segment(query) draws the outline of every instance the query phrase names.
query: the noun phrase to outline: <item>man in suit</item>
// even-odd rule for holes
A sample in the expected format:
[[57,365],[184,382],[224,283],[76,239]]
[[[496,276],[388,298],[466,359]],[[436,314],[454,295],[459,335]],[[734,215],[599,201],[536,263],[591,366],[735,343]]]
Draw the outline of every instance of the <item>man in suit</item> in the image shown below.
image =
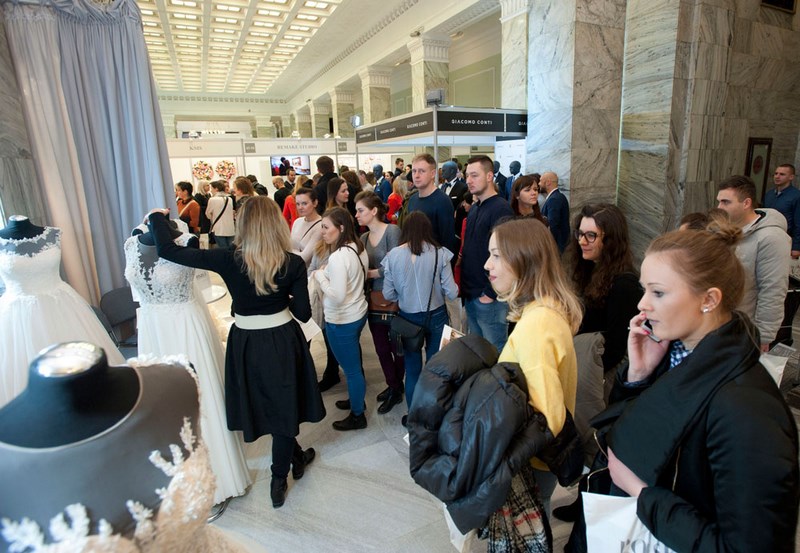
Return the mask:
[[404,162],[403,158],[396,158],[395,163],[394,178],[396,178],[401,174],[403,173],[404,167]]
[[327,203],[327,185],[329,180],[338,176],[334,171],[334,160],[328,156],[322,156],[317,159],[316,163],[317,171],[321,175],[317,183],[314,188],[317,198],[317,210],[320,215],[324,213]]
[[553,172],[545,172],[541,177],[539,185],[541,190],[545,191],[548,195],[541,206],[542,215],[547,219],[550,230],[557,244],[560,253],[563,253],[569,242],[570,229],[569,216],[569,203],[566,197],[558,188],[558,176]]
[[289,192],[293,191],[296,179],[296,172],[294,168],[287,170],[287,180],[284,181],[284,185]]
[[496,186],[497,191],[502,197],[506,188],[507,177],[500,172],[500,162],[495,160],[493,163],[494,173],[494,182]]
[[458,171],[457,164],[452,161],[447,161],[442,166],[442,177],[444,181],[440,188],[450,199],[455,210],[460,205],[467,190],[466,181],[457,177]]
[[521,165],[519,161],[512,161],[509,166],[510,172],[511,173],[506,182],[505,189],[501,193],[505,198],[507,200],[510,202],[512,197],[513,184],[516,179],[520,176],[521,169]]

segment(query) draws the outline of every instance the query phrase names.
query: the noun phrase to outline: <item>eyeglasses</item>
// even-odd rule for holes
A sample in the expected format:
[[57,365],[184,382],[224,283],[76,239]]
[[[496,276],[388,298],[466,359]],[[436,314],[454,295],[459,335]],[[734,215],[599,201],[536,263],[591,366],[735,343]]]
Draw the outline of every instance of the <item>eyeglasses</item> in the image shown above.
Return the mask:
[[587,243],[594,243],[601,234],[593,231],[585,232],[578,229],[576,229],[573,234],[575,239],[579,242],[582,238],[586,238]]

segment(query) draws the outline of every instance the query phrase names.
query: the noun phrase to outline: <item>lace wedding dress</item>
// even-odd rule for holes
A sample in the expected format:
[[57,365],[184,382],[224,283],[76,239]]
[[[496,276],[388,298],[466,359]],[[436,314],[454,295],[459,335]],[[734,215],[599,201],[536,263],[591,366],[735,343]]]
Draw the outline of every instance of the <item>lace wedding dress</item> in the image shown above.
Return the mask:
[[21,393],[27,385],[29,364],[42,349],[56,343],[71,341],[88,341],[104,349],[110,364],[124,364],[125,360],[87,302],[71,287],[61,279],[59,272],[61,257],[60,239],[61,233],[58,228],[46,227],[43,233],[32,238],[16,239],[0,239],[0,277],[5,283],[6,291],[0,298],[0,395],[0,408]]
[[[127,240],[124,247],[126,259],[125,275],[140,306],[137,314],[138,328],[138,346],[140,355],[185,355],[197,372],[201,393],[202,436],[209,450],[212,468],[217,478],[217,487],[213,502],[218,503],[227,498],[242,495],[251,483],[240,437],[227,429],[224,389],[224,353],[215,326],[201,295],[196,292],[194,284],[194,269],[175,264],[159,257],[152,267],[147,267],[141,252],[151,249],[146,257],[155,257],[155,246],[143,245],[135,235]],[[184,247],[194,235],[184,233],[174,241]]]
[[[140,395],[133,409],[120,421],[104,432],[76,443],[41,449],[23,448],[0,443],[0,466],[5,474],[16,469],[18,476],[11,482],[5,482],[0,475],[0,488],[28,488],[30,492],[46,490],[51,493],[31,499],[28,508],[37,511],[28,518],[19,513],[24,507],[5,505],[0,514],[13,513],[0,519],[0,551],[24,553],[229,553],[258,550],[250,540],[233,536],[205,522],[213,502],[214,478],[206,445],[196,435],[191,420],[197,412],[197,389],[195,384],[186,382],[197,378],[182,356],[157,359],[142,357],[130,360],[140,381]],[[53,467],[64,467],[70,478],[60,472],[53,474]],[[173,405],[164,408],[169,397],[173,397]],[[149,490],[143,487],[154,483],[159,487]],[[68,496],[76,503],[64,505]]]

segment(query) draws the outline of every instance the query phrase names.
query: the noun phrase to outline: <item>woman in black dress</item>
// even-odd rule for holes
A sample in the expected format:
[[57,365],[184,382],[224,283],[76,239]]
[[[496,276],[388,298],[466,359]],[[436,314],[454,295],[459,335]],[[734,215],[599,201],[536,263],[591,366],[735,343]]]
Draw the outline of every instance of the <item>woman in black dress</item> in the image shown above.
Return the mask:
[[303,332],[292,316],[306,322],[311,316],[307,287],[306,267],[302,258],[292,253],[289,232],[276,203],[266,196],[255,196],[245,203],[238,216],[234,248],[205,250],[180,247],[171,240],[167,223],[168,210],[153,210],[149,215],[149,225],[157,246],[159,256],[179,264],[217,272],[223,278],[231,294],[235,321],[228,336],[225,367],[225,392],[228,429],[242,431],[246,442],[251,442],[266,434],[273,435],[271,496],[274,508],[283,505],[287,489],[287,478],[290,466],[295,480],[300,478],[315,455],[313,447],[303,451],[295,439],[301,422],[319,422],[326,414],[317,384],[314,364]]

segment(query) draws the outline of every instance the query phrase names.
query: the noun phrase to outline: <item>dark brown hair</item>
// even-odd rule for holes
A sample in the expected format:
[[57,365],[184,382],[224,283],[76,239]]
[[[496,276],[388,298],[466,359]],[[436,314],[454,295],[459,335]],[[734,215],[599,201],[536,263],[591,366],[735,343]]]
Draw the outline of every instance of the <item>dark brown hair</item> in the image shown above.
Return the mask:
[[[539,187],[540,176],[537,172],[532,174],[524,175],[519,177],[514,181],[512,191],[511,205],[512,209],[516,215],[521,215],[519,208],[519,196],[521,191],[526,188],[535,186],[537,190],[541,191]],[[532,206],[533,210],[531,216],[534,218],[539,220],[545,224],[548,224],[542,215],[538,202]]]
[[387,211],[387,207],[378,195],[372,191],[363,190],[357,194],[354,201],[356,204],[360,202],[368,209],[377,209],[376,218],[381,221],[383,221]]
[[730,189],[735,190],[739,201],[743,201],[749,197],[752,201],[752,206],[753,208],[757,207],[756,190],[755,184],[751,178],[743,175],[733,175],[722,181],[718,187],[718,191]]
[[252,183],[247,177],[239,176],[234,181],[234,187],[240,191],[244,195],[254,195],[254,188]]
[[474,156],[468,159],[467,164],[468,165],[475,163],[479,163],[483,168],[484,172],[489,173],[494,173],[494,163],[488,156],[484,155],[477,155],[479,156]]
[[325,174],[334,172],[334,163],[333,159],[327,156],[320,156],[316,161],[316,166],[319,172],[324,175]]
[[628,227],[624,214],[616,205],[599,203],[584,206],[574,220],[573,228],[578,229],[583,218],[592,218],[602,234],[602,247],[599,258],[596,262],[584,259],[577,240],[572,238],[567,255],[571,262],[573,270],[572,278],[577,292],[586,304],[602,303],[609,292],[615,278],[624,273],[636,273],[630,248]]
[[335,251],[348,243],[353,243],[356,247],[359,254],[365,249],[363,245],[356,235],[355,227],[352,216],[346,209],[337,206],[330,208],[323,213],[323,218],[327,218],[336,226],[340,229],[341,233],[338,242],[331,247],[331,251]]
[[327,208],[329,208],[337,206],[336,201],[336,197],[340,188],[342,184],[345,184],[345,180],[339,177],[334,177],[328,181],[327,186]]
[[439,245],[435,239],[433,233],[432,225],[427,215],[420,211],[413,211],[405,217],[401,231],[400,244],[407,244],[413,255],[422,255],[425,242],[431,245],[437,249]]

